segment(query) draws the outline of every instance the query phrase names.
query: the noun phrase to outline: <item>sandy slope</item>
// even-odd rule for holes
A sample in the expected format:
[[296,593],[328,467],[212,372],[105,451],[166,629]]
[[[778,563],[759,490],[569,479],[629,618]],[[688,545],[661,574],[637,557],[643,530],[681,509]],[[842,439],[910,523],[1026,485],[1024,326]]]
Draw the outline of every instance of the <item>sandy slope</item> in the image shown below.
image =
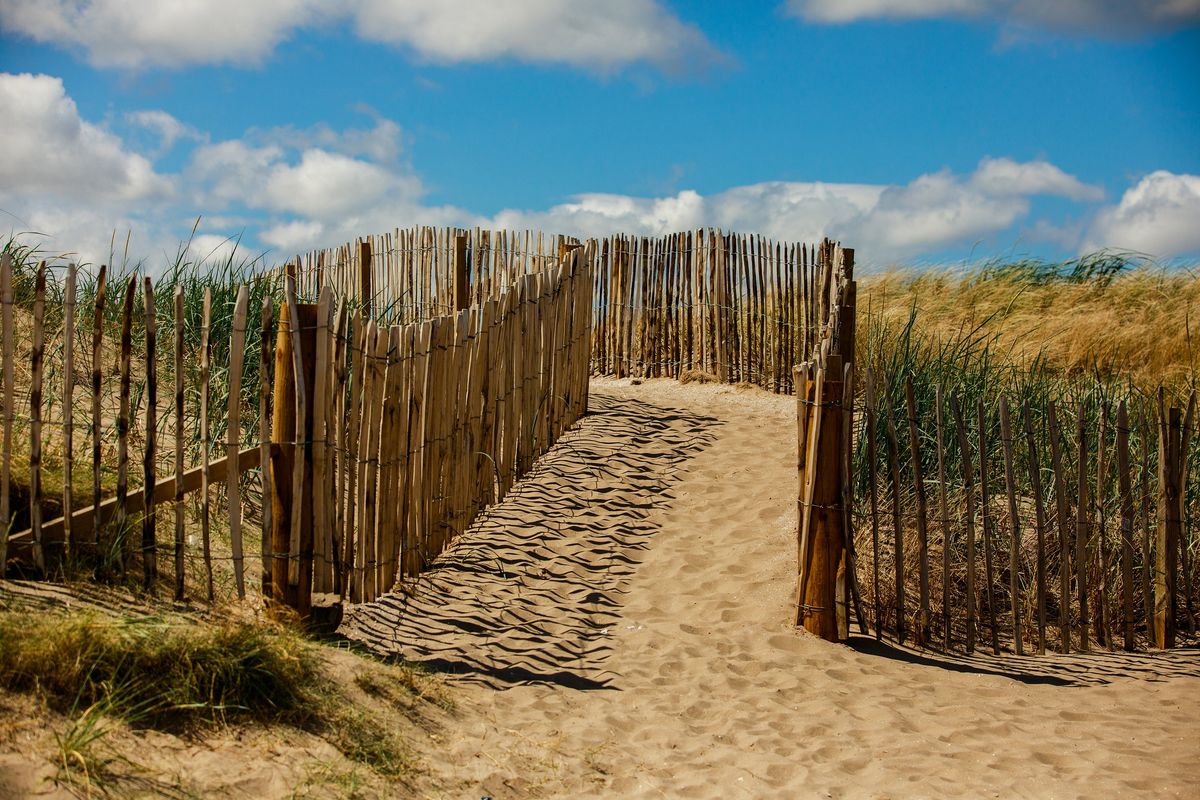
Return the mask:
[[726,387],[604,381],[594,384],[594,413],[542,462],[537,476],[494,512],[409,599],[393,598],[351,614],[345,631],[378,651],[427,660],[461,673],[458,718],[426,745],[429,795],[449,797],[598,796],[627,797],[1193,797],[1200,782],[1200,654],[1193,650],[1161,655],[956,660],[879,646],[869,639],[838,647],[813,639],[787,625],[794,559],[794,410],[790,400]]

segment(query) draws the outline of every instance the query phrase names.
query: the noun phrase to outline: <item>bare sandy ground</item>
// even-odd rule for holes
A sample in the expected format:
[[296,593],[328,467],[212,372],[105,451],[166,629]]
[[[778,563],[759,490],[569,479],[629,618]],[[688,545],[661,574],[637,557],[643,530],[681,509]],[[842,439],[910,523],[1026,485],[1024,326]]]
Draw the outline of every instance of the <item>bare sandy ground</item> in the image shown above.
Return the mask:
[[344,632],[382,654],[404,655],[456,673],[456,718],[423,745],[427,771],[420,793],[436,797],[1196,797],[1200,783],[1200,654],[1195,649],[1159,654],[959,659],[878,645],[868,638],[832,646],[788,625],[794,568],[795,482],[794,408],[790,399],[730,387],[600,381],[593,385],[593,412],[511,497],[461,543],[410,597],[391,597],[350,613]]

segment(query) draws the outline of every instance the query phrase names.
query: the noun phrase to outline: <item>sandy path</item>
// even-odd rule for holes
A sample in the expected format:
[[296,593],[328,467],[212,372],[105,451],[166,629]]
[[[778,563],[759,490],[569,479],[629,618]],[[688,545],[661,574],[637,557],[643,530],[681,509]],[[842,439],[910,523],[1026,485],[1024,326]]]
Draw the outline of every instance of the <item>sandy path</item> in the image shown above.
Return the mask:
[[596,411],[541,465],[539,476],[491,515],[405,605],[395,597],[351,614],[346,632],[381,652],[398,653],[462,672],[462,707],[455,722],[428,746],[429,795],[450,797],[980,797],[1193,797],[1200,782],[1200,655],[1193,649],[1160,655],[957,660],[880,646],[864,638],[839,647],[816,640],[787,626],[794,567],[794,410],[790,400],[756,392],[653,381],[636,387],[605,381],[594,385]]

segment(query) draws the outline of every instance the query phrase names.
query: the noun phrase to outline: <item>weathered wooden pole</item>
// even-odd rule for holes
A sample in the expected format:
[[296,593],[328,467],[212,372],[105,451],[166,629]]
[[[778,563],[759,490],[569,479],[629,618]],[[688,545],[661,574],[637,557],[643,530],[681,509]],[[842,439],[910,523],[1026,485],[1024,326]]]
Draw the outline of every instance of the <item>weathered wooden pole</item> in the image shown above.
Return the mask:
[[1182,524],[1179,472],[1182,461],[1181,457],[1183,433],[1181,408],[1173,407],[1163,413],[1160,393],[1159,449],[1159,517],[1156,570],[1154,644],[1161,649],[1174,647],[1176,635],[1176,585],[1178,561],[1178,546]]
[[460,233],[454,236],[453,285],[455,301],[455,309],[460,311],[466,309],[469,305],[469,265],[467,250],[467,236]]
[[828,641],[838,641],[839,630],[836,603],[838,599],[838,571],[843,562],[845,543],[844,516],[842,506],[843,388],[841,356],[834,354],[827,357],[826,367],[818,372],[809,394],[812,407],[806,426],[805,484],[802,495],[797,624]]
[[[305,402],[306,415],[302,421],[297,418],[297,392],[294,348],[298,345],[303,367],[303,396],[311,397],[314,390],[317,310],[315,304],[295,304],[300,329],[294,332],[287,302],[280,306],[275,353],[273,419],[271,449],[271,543],[272,561],[270,602],[293,609],[304,620],[311,615],[311,591],[313,546],[312,447],[312,405]],[[303,459],[302,490],[297,498],[293,481],[297,459]],[[293,584],[289,579],[289,562],[298,558],[299,580]],[[298,553],[292,550],[292,529],[299,520]],[[300,504],[299,515],[294,514],[296,502]]]

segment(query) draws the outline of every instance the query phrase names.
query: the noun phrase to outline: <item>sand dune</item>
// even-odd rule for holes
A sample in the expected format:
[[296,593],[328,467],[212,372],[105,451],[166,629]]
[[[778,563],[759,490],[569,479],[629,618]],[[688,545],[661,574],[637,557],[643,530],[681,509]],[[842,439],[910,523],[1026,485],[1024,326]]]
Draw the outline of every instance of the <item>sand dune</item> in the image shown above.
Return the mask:
[[425,746],[428,795],[448,797],[1120,797],[1193,797],[1200,782],[1200,653],[1193,649],[1160,654],[957,659],[889,647],[865,638],[831,646],[787,625],[794,567],[794,408],[790,399],[726,387],[601,381],[594,384],[594,413],[539,465],[538,474],[464,538],[410,598],[390,597],[350,614],[345,632],[378,652],[398,654],[459,673],[461,709],[453,723]]

